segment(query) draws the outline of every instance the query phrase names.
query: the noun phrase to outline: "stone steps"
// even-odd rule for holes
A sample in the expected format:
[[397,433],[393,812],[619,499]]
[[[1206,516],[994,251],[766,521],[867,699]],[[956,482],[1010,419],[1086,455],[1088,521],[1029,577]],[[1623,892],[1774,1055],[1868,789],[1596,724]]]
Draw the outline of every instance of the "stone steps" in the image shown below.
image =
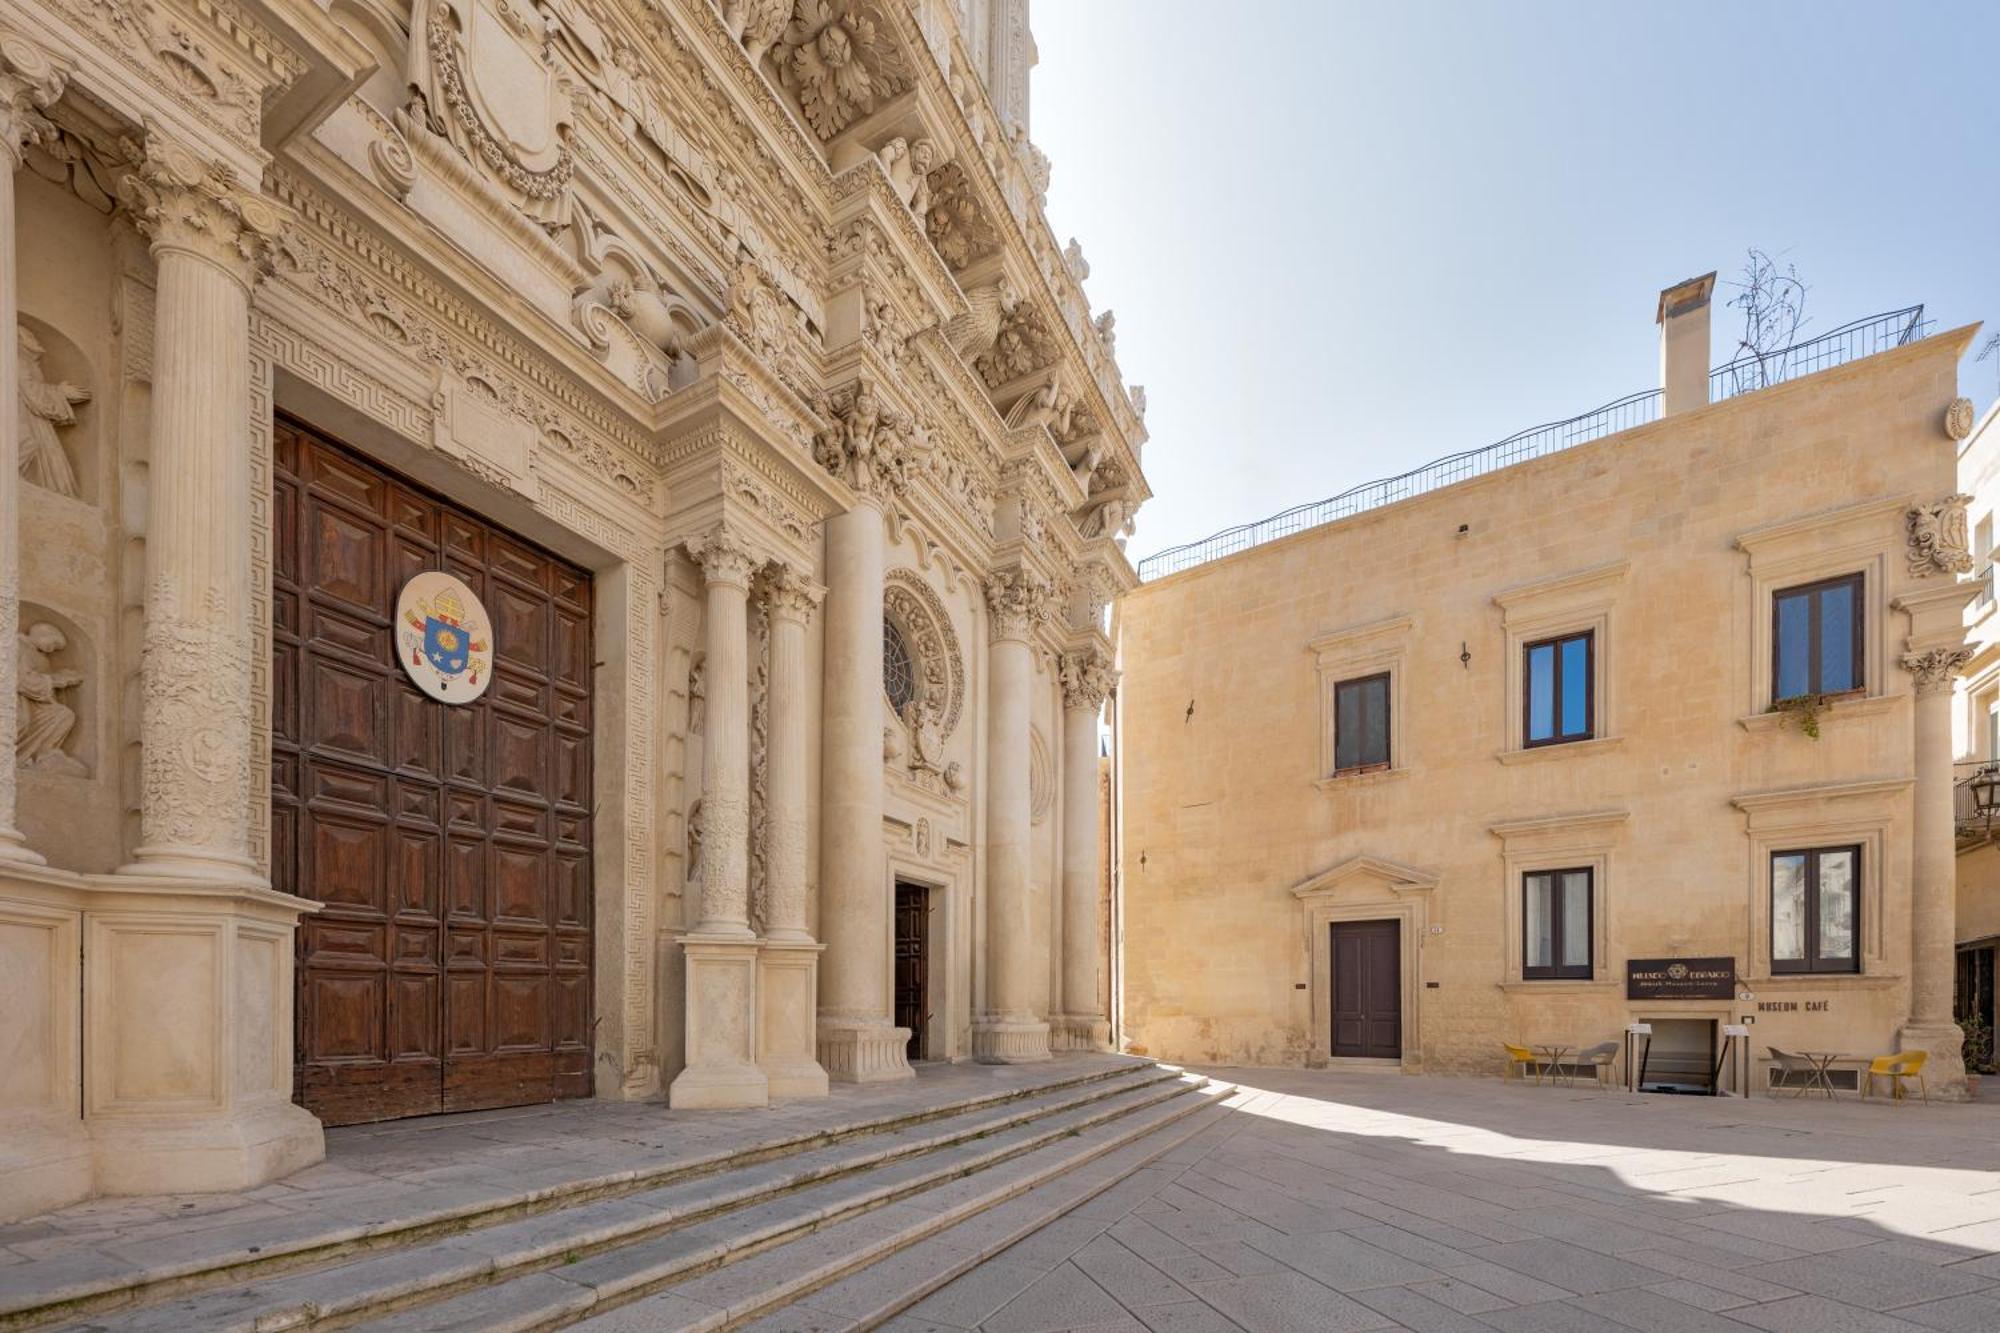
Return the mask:
[[[1153,1089],[1109,1100],[1119,1104],[1068,1112],[1011,1129],[932,1163],[904,1163],[739,1212],[644,1243],[619,1249],[355,1325],[357,1333],[533,1333],[577,1324],[602,1333],[722,1329],[749,1320],[919,1242],[942,1235],[1040,1187],[1064,1185],[1028,1206],[1036,1220],[1013,1223],[1028,1228],[1104,1189],[1200,1128],[1176,1129],[1213,1109],[1217,1098],[1202,1079],[1186,1078],[1163,1092]],[[964,1231],[955,1242],[968,1245],[977,1237]]]
[[[1134,1065],[883,1119],[842,1132],[759,1146],[652,1173],[628,1171],[619,1181],[580,1181],[476,1213],[440,1219],[415,1218],[397,1232],[371,1236],[363,1247],[337,1242],[279,1258],[285,1268],[253,1275],[222,1262],[167,1283],[140,1281],[97,1298],[100,1313],[84,1314],[74,1299],[14,1315],[14,1327],[36,1327],[83,1315],[68,1328],[123,1331],[199,1329],[248,1333],[331,1327],[531,1275],[538,1270],[581,1262],[600,1252],[679,1235],[709,1219],[726,1228],[734,1218],[854,1179],[924,1178],[942,1157],[990,1157],[990,1144],[1013,1141],[1017,1152],[1070,1125],[1098,1123],[1187,1091],[1179,1072],[1148,1065]],[[873,1194],[860,1189],[847,1208],[872,1206]],[[122,1307],[103,1309],[122,1296]]]

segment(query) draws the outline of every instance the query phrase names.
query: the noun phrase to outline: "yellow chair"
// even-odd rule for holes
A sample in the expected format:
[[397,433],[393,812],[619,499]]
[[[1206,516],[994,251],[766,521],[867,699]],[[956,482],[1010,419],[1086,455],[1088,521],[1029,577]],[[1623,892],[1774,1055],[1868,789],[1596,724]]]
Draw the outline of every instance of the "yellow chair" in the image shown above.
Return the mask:
[[1871,1061],[1866,1071],[1863,1093],[1864,1099],[1871,1094],[1874,1081],[1878,1076],[1890,1078],[1893,1100],[1905,1099],[1904,1081],[1913,1078],[1918,1082],[1922,1101],[1928,1104],[1928,1095],[1923,1073],[1928,1057],[1928,1051],[1914,1050],[1892,1055],[1877,1057]]
[[1507,1053],[1508,1063],[1502,1079],[1511,1076],[1525,1079],[1528,1071],[1532,1070],[1538,1085],[1542,1080],[1542,1071],[1540,1059],[1532,1051],[1525,1047],[1503,1042],[1503,1047]]

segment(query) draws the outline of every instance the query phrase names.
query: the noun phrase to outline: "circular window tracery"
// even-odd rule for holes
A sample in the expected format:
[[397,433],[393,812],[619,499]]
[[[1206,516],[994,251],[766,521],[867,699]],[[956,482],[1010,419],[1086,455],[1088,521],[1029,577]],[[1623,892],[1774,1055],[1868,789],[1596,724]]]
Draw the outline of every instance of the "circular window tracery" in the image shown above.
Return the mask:
[[897,716],[901,716],[908,704],[917,697],[917,682],[915,666],[909,645],[902,631],[893,621],[885,616],[883,625],[884,690]]

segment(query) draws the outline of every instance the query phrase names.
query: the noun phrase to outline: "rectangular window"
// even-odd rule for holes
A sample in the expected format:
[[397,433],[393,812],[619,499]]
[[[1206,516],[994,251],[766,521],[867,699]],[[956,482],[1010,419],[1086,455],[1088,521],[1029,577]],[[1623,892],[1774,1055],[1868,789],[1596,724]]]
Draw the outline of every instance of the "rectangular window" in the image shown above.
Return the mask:
[[1858,943],[1861,848],[1854,846],[1773,852],[1771,867],[1771,935],[1773,972],[1858,972]]
[[1858,573],[1776,592],[1773,599],[1773,702],[1808,696],[1838,694],[1863,688],[1863,578]]
[[1337,774],[1387,767],[1390,760],[1389,673],[1338,682],[1335,687],[1335,770]]
[[1593,975],[1593,934],[1592,869],[1586,868],[1534,872],[1524,875],[1524,932],[1523,975],[1525,979],[1591,979]]
[[1589,739],[1594,733],[1594,631],[1585,632],[1529,643],[1524,647],[1524,703],[1525,713],[1524,742],[1528,747]]

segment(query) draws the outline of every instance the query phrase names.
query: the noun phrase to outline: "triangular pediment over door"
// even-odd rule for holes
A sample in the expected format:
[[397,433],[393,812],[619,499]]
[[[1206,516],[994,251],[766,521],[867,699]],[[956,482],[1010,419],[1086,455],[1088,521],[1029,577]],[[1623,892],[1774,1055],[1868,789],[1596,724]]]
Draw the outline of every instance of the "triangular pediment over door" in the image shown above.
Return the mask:
[[1422,1070],[1424,1035],[1421,1007],[1424,944],[1429,935],[1430,899],[1440,880],[1437,873],[1386,857],[1364,853],[1343,859],[1299,883],[1290,892],[1298,902],[1308,961],[1313,1033],[1307,1064],[1322,1068],[1331,1062],[1333,1033],[1332,928],[1336,922],[1393,921],[1397,925],[1401,1011],[1401,1064],[1406,1073]]

